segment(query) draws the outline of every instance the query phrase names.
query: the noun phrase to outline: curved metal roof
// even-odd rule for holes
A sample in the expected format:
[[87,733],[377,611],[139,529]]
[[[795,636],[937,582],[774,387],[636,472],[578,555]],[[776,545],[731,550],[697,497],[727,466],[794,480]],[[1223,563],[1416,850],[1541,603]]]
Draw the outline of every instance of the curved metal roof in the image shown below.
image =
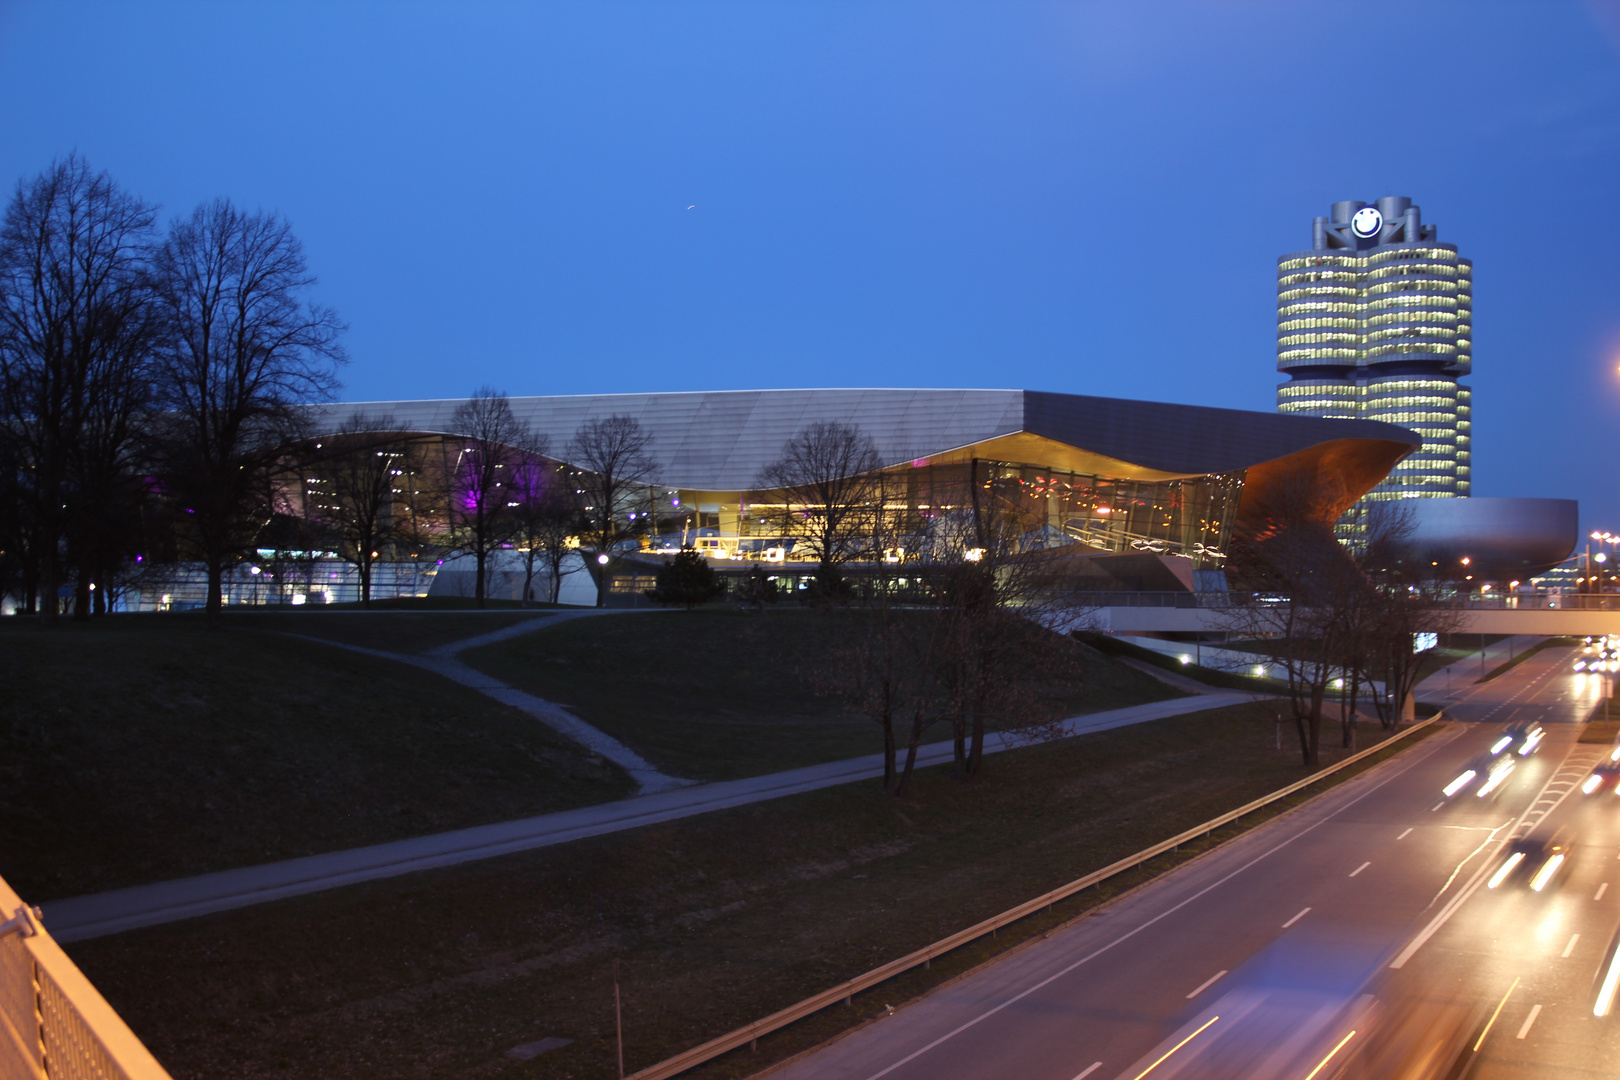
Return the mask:
[[[560,456],[575,431],[587,421],[621,413],[634,416],[653,437],[650,452],[660,465],[652,481],[672,487],[718,491],[752,488],[761,469],[777,458],[786,440],[809,423],[835,420],[860,427],[873,437],[886,464],[896,464],[943,454],[1013,435],[1032,435],[1084,451],[1092,458],[1130,466],[1143,475],[1194,475],[1238,470],[1339,440],[1373,440],[1391,461],[1421,446],[1420,436],[1394,425],[1370,420],[1342,420],[1022,390],[811,389],[624,394],[510,398],[516,416],[550,439],[552,455]],[[318,407],[317,426],[333,429],[353,412],[392,416],[403,430],[452,434],[450,420],[461,399],[328,404]]]

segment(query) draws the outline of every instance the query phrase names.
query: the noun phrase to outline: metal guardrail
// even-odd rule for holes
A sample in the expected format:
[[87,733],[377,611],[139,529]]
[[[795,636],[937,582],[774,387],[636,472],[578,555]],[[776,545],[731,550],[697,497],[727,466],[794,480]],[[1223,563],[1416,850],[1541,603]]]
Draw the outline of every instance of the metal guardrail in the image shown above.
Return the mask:
[[1376,745],[1356,753],[1312,775],[1060,887],[745,1026],[627,1076],[626,1080],[665,1080],[820,1011],[945,954],[1179,846],[1208,835],[1216,829],[1294,793],[1353,764],[1444,718],[1443,710]]
[[[1274,606],[1286,603],[1286,597],[1267,593],[1235,592],[1135,591],[1120,590],[1116,591],[1082,591],[1062,594],[1062,599],[1074,606],[1106,608],[1132,608],[1223,609]],[[1437,609],[1472,610],[1557,610],[1620,611],[1620,593],[1551,595],[1547,594],[1467,595],[1434,600],[1430,606]]]
[[0,881],[0,956],[0,1077],[14,1080],[171,1080],[169,1075],[42,926],[36,909],[27,908],[4,880]]

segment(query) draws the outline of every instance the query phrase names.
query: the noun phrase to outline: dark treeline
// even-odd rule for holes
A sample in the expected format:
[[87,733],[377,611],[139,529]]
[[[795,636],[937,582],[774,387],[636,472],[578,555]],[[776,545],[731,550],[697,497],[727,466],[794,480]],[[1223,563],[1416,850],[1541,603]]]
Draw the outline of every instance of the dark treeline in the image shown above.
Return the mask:
[[0,222],[0,591],[47,620],[69,610],[80,620],[107,609],[108,587],[140,559],[190,559],[208,567],[210,615],[217,615],[225,565],[264,527],[280,450],[301,437],[299,404],[331,398],[343,356],[336,314],[304,298],[313,283],[299,242],[277,214],[245,211],[218,199],[159,228],[157,207],[127,192],[75,153],[19,184]]

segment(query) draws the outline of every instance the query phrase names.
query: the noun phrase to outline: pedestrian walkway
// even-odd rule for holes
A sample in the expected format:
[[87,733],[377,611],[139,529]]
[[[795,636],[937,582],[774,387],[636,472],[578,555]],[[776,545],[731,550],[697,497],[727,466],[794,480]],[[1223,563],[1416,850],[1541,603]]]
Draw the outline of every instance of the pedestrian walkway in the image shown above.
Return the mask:
[[1414,693],[1415,698],[1437,704],[1454,702],[1466,696],[1479,681],[1490,672],[1524,654],[1545,639],[1545,635],[1515,635],[1496,641],[1436,671],[1418,684]]
[[688,785],[692,782],[662,773],[632,749],[558,705],[509,686],[459,660],[459,653],[580,618],[628,613],[619,609],[581,609],[543,614],[496,631],[442,645],[419,655],[398,654],[321,638],[308,638],[328,645],[423,668],[526,713],[548,727],[624,769],[638,785],[638,794],[654,793]]
[[[756,777],[648,792],[628,799],[529,818],[67,899],[46,905],[43,920],[59,941],[82,940],[373,880],[509,854],[882,776],[883,758],[878,754]],[[1101,731],[1256,700],[1251,693],[1221,692],[1149,703],[1071,718],[1062,725],[1061,737]],[[917,763],[920,768],[952,761],[954,749],[949,741],[920,747]],[[991,733],[984,752],[994,753],[1023,744],[1017,739]]]

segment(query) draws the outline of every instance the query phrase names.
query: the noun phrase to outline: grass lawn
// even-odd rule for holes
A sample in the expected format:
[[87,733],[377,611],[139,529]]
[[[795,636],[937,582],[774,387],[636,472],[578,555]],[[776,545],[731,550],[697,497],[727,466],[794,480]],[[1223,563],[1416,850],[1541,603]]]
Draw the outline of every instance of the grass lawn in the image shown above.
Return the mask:
[[[693,778],[727,780],[878,752],[882,747],[878,725],[850,712],[818,686],[818,676],[837,663],[837,651],[857,613],[778,610],[763,615],[702,608],[692,612],[608,616],[572,622],[460,654],[462,660],[503,681],[560,704],[639,751],[666,773]],[[1075,646],[1080,682],[1063,689],[1064,705],[1074,715],[1179,696],[1179,692],[1146,674]],[[937,730],[928,738],[948,737]]]
[[[263,1078],[466,1077],[596,1080],[614,1076],[612,964],[622,963],[627,1070],[633,1071],[757,1018],[1299,778],[1294,747],[1276,750],[1270,709],[1243,704],[992,756],[982,781],[965,786],[940,768],[924,773],[914,799],[900,803],[861,783],[531,852],[69,945],[69,953],[179,1080],[219,1076]],[[742,1077],[924,990],[1189,856],[1186,848],[862,996],[698,1071],[705,1077]],[[574,1042],[523,1063],[505,1052],[551,1035]]]
[[239,628],[209,634],[200,618],[128,614],[45,629],[31,620],[0,620],[0,874],[32,902],[498,821],[623,797],[633,786],[617,768],[554,735],[530,717],[424,671],[311,642]]
[[[539,609],[472,612],[452,610],[439,611],[349,610],[292,608],[226,612],[226,626],[294,633],[389,652],[416,655],[453,642],[497,631],[521,622],[546,618],[551,612]],[[201,616],[187,612],[180,618],[193,619]]]

